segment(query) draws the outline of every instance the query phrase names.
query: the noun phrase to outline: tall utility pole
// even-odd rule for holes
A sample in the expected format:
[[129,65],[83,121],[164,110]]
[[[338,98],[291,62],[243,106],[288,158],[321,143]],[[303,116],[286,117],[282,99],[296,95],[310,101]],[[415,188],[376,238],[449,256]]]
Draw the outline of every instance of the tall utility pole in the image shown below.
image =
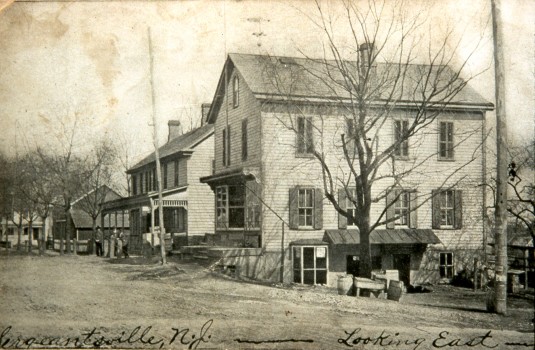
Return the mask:
[[494,45],[495,81],[497,148],[497,175],[495,221],[495,253],[496,257],[495,270],[495,287],[494,304],[489,311],[495,312],[499,314],[505,314],[507,310],[507,267],[508,262],[507,255],[507,169],[508,162],[507,148],[507,130],[505,100],[504,63],[503,50],[503,29],[501,23],[501,5],[499,0],[491,0],[492,8],[493,41]]
[[156,173],[157,179],[158,201],[158,210],[160,234],[160,248],[161,252],[162,264],[166,264],[165,241],[165,232],[163,216],[163,207],[161,177],[160,159],[159,155],[158,142],[158,131],[156,114],[155,109],[155,100],[153,82],[153,68],[154,70],[152,47],[151,35],[150,26],[148,29],[149,50],[150,58],[150,78],[151,92],[152,108],[153,126],[154,124],[153,140],[155,149]]

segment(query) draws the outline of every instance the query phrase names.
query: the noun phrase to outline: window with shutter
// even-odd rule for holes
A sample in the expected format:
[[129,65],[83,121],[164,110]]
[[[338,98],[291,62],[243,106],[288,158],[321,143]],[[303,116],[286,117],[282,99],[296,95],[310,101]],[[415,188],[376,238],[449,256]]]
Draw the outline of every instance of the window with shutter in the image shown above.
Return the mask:
[[458,229],[462,228],[462,191],[456,190],[435,190],[433,193],[432,206],[433,224],[433,228],[438,229]]
[[394,155],[398,158],[407,158],[409,155],[409,146],[408,141],[406,137],[408,129],[408,124],[409,124],[407,120],[395,120],[394,123],[394,133],[395,143],[400,143],[396,147],[394,151]]
[[321,189],[307,188],[302,188],[298,186],[289,190],[289,204],[290,228],[293,229],[308,228],[321,229],[323,225],[323,197]]
[[454,160],[454,127],[453,122],[439,122],[439,160]]
[[312,155],[314,150],[313,137],[313,126],[311,117],[297,117],[297,155]]

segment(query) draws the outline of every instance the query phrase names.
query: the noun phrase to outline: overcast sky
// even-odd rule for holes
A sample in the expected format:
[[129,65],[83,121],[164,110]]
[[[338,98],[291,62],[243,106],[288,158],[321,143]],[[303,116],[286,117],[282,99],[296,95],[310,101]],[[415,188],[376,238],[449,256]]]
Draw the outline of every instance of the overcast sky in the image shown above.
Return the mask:
[[[160,143],[166,142],[168,119],[180,119],[184,125],[199,117],[201,102],[211,102],[226,54],[232,52],[298,56],[300,50],[311,56],[322,57],[323,37],[307,16],[318,14],[312,1],[228,1],[57,1],[15,2],[0,12],[0,149],[8,153],[21,152],[28,146],[43,145],[63,135],[58,121],[63,120],[67,126],[78,115],[77,141],[80,149],[103,136],[132,141],[131,152],[140,157],[151,151],[152,143],[148,34],[147,28],[151,27],[155,70],[154,86]],[[531,140],[534,136],[535,88],[534,84],[535,38],[535,6],[533,1],[502,1],[506,51],[507,109],[510,133],[518,140]],[[429,16],[433,28],[425,28],[438,33],[453,25],[464,41],[457,61],[463,61],[477,40],[483,35],[483,40],[469,62],[469,73],[488,69],[471,84],[487,101],[494,102],[494,84],[490,14],[490,1],[434,1]],[[419,11],[417,1],[407,0],[408,10]],[[329,11],[336,15],[335,1],[329,1]],[[337,35],[345,36],[341,23]],[[494,114],[489,113],[489,122],[494,123]]]

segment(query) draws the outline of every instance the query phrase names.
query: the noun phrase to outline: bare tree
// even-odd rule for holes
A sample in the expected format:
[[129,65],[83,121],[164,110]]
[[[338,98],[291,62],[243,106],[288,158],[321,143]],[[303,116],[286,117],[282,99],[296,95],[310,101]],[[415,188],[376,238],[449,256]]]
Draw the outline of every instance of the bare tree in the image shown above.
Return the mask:
[[[418,156],[408,158],[408,149],[417,150],[431,135],[444,134],[447,140],[454,130],[436,130],[436,118],[460,104],[457,97],[466,89],[467,83],[479,74],[469,74],[466,68],[472,52],[459,62],[460,39],[455,40],[452,30],[447,31],[440,41],[432,40],[421,50],[423,38],[420,34],[425,24],[425,13],[410,15],[402,2],[376,1],[371,0],[366,4],[353,1],[342,1],[347,30],[341,43],[334,29],[340,21],[340,17],[332,17],[322,3],[316,1],[318,17],[312,19],[324,36],[327,43],[322,60],[305,56],[301,59],[269,60],[264,68],[264,77],[270,80],[274,88],[272,99],[285,107],[284,117],[277,117],[281,123],[296,134],[298,153],[307,153],[320,169],[325,197],[339,214],[357,225],[360,236],[360,276],[369,277],[371,273],[370,233],[380,226],[392,224],[401,218],[401,214],[396,214],[395,205],[407,191],[417,189],[424,176],[435,176],[441,179],[441,185],[431,194],[415,192],[418,199],[408,210],[413,211],[444,190],[452,188],[469,176],[460,171],[481,156],[482,123],[474,127],[455,130],[455,141],[442,143],[436,151],[418,152]],[[474,139],[479,140],[471,156],[459,163],[454,164],[448,174],[434,173],[426,165],[430,160],[450,155],[460,146]],[[345,126],[332,130],[333,116],[344,119]],[[377,215],[372,215],[372,206],[383,201],[387,203]],[[390,127],[394,131],[385,139],[384,131]],[[315,106],[313,121],[308,106]],[[417,65],[418,58],[422,58],[426,61]],[[392,126],[394,120],[401,121]],[[285,103],[290,100],[301,102]]]
[[[28,210],[30,231],[31,231],[32,221],[39,216],[43,221],[42,229],[38,241],[39,254],[42,255],[45,249],[45,237],[47,229],[47,219],[50,214],[52,206],[57,204],[58,196],[58,188],[53,183],[52,173],[47,166],[53,162],[50,160],[43,161],[44,158],[40,156],[35,152],[30,152],[23,158],[23,163],[25,184],[22,190]],[[30,237],[30,252],[33,243]]]
[[[113,166],[116,160],[114,148],[108,141],[103,141],[97,144],[84,165],[85,167],[84,172],[86,176],[82,184],[84,195],[71,204],[76,204],[79,208],[90,216],[92,220],[92,239],[95,243],[96,235],[97,219],[101,213],[102,209],[102,204],[105,200],[110,190],[109,186],[113,176]],[[93,253],[96,254],[96,245],[93,243]]]
[[87,156],[82,156],[75,152],[75,141],[78,129],[78,120],[79,116],[75,114],[73,123],[66,122],[66,118],[56,118],[59,125],[61,139],[58,137],[58,146],[52,149],[40,147],[36,148],[36,154],[45,167],[49,170],[49,179],[51,185],[56,189],[61,200],[61,204],[55,204],[61,206],[66,220],[65,231],[66,237],[60,237],[60,254],[64,254],[64,239],[66,238],[66,251],[71,254],[72,222],[70,212],[72,201],[80,195],[83,190],[81,184],[86,177],[85,169],[83,165],[86,164]]
[[8,235],[8,222],[12,216],[13,212],[13,187],[12,189],[13,178],[11,175],[11,160],[6,156],[2,153],[0,153],[0,213],[2,221],[2,227],[1,238],[3,239],[5,234],[6,247],[7,249]]

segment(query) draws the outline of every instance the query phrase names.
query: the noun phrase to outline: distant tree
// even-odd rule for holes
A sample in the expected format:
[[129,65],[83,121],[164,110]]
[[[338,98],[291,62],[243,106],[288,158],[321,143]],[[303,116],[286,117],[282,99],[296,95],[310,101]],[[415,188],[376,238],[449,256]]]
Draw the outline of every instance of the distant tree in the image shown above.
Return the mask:
[[5,237],[6,243],[8,240],[8,221],[12,218],[13,212],[13,195],[14,195],[12,186],[13,184],[13,179],[11,171],[12,161],[4,154],[0,152],[0,213],[2,222],[2,226],[1,239]]
[[510,193],[507,210],[510,215],[515,219],[515,223],[517,227],[522,227],[531,235],[533,243],[535,244],[535,147],[535,140],[531,142],[512,149],[510,153],[512,162],[509,166],[509,175],[508,184],[510,189]]

